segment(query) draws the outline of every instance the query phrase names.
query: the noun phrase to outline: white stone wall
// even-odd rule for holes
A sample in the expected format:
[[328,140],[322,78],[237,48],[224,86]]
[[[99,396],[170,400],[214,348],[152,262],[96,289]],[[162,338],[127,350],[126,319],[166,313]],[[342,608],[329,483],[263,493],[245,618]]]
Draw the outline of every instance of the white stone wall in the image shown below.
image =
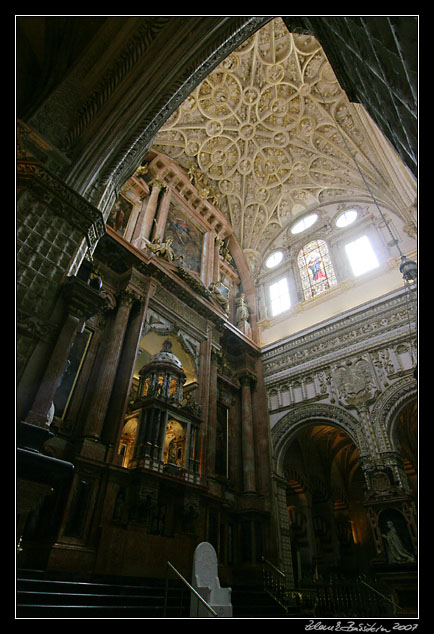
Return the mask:
[[[408,310],[408,300],[404,288],[345,313],[318,326],[310,328],[264,349],[263,354],[265,384],[267,389],[269,413],[275,460],[280,460],[276,452],[282,448],[282,433],[288,439],[292,429],[296,432],[297,422],[317,416],[341,426],[353,437],[361,455],[381,463],[380,454],[395,450],[390,427],[393,421],[386,421],[384,414],[389,400],[388,395],[395,400],[402,394],[416,393],[417,386],[413,373],[417,358],[415,322]],[[362,429],[359,424],[366,422]]]

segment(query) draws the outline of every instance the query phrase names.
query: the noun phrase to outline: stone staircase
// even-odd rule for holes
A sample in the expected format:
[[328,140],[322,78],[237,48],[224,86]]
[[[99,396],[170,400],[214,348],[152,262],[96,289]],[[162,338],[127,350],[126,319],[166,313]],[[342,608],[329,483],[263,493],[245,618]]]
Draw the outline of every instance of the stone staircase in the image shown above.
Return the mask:
[[[164,580],[115,577],[86,577],[63,573],[59,574],[32,570],[20,570],[17,575],[16,590],[16,618],[162,618],[164,613],[165,584]],[[166,618],[187,618],[189,614],[190,597],[189,592],[179,581],[169,579]]]
[[[190,592],[179,580],[169,578],[166,616],[164,617],[165,584],[164,580],[127,577],[89,576],[31,570],[18,570],[16,585],[16,619],[35,618],[47,619],[72,618],[97,619],[104,618],[189,618]],[[259,586],[245,586],[232,588],[233,618],[283,618],[294,615],[289,614]]]
[[260,586],[242,586],[240,587],[233,587],[231,596],[233,609],[233,618],[293,618],[297,615],[295,611],[286,610]]

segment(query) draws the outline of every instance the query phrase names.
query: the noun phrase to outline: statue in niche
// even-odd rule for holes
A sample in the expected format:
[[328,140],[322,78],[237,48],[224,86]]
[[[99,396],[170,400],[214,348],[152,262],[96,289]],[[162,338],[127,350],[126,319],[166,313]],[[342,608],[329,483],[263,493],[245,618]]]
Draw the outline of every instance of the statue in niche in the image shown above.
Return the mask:
[[219,282],[212,282],[208,289],[210,292],[212,297],[218,302],[225,313],[229,313],[229,304],[228,295],[223,293],[222,290],[223,285]]
[[251,336],[251,328],[249,322],[250,313],[250,309],[246,302],[244,293],[241,293],[236,302],[236,325],[245,335]]
[[230,253],[229,248],[225,242],[225,241],[219,238],[216,238],[216,241],[219,248],[219,255],[224,258],[227,262],[231,262],[233,258],[232,257]]
[[414,555],[408,552],[405,548],[397,532],[393,521],[389,520],[388,519],[386,532],[382,534],[386,544],[386,551],[388,563],[406,563],[415,561]]

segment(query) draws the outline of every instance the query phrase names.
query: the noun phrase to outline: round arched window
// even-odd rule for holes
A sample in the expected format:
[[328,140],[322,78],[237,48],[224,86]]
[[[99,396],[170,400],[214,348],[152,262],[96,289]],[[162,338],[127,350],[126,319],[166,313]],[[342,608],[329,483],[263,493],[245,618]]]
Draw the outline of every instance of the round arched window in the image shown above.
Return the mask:
[[298,254],[297,261],[300,273],[304,296],[306,300],[319,294],[337,284],[336,278],[331,261],[327,245],[323,240],[313,240],[304,246]]
[[318,214],[314,213],[306,216],[294,224],[291,230],[291,234],[297,234],[302,232],[309,228],[316,222],[318,218]]
[[340,214],[336,220],[336,225],[338,228],[342,228],[347,226],[354,222],[356,219],[358,215],[357,211],[353,209],[349,209]]
[[281,251],[276,251],[273,253],[267,258],[265,263],[267,268],[273,268],[280,264],[283,258],[283,252]]

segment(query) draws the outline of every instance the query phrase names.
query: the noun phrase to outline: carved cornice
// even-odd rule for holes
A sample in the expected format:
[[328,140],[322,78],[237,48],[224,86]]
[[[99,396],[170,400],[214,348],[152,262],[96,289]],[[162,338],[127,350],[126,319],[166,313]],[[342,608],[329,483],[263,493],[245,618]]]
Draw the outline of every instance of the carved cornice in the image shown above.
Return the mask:
[[48,206],[52,213],[61,217],[83,232],[86,236],[89,248],[93,249],[99,240],[105,233],[105,224],[101,212],[36,161],[28,160],[17,160],[17,183],[23,186],[42,203]]

